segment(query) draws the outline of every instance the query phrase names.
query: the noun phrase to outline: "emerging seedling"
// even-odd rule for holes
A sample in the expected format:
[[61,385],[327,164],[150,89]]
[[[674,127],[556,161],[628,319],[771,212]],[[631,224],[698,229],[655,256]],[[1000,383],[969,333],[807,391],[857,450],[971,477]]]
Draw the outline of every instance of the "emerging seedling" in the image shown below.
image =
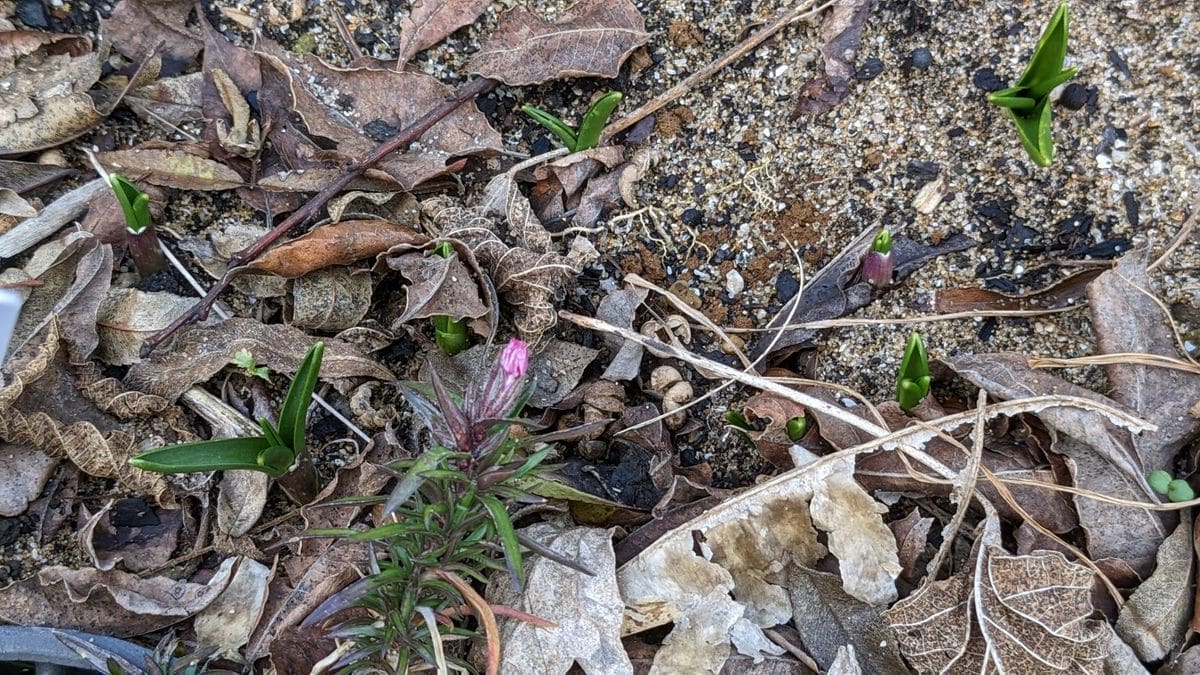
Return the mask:
[[134,184],[119,174],[114,173],[109,175],[109,181],[125,219],[127,247],[137,269],[143,277],[152,275],[166,268],[166,261],[161,251],[149,209],[150,198]]
[[865,280],[877,288],[885,288],[891,284],[894,267],[894,257],[892,253],[892,238],[889,231],[884,229],[874,238],[870,250],[864,258],[862,265],[862,275]]
[[1070,79],[1077,72],[1074,68],[1063,70],[1068,40],[1068,5],[1064,3],[1059,5],[1037,44],[1033,55],[1024,73],[1014,86],[991,93],[988,97],[989,101],[1005,109],[1013,120],[1023,145],[1030,157],[1041,166],[1049,166],[1053,160],[1054,148],[1051,134],[1052,120],[1052,108],[1049,95],[1054,88]]
[[786,429],[789,440],[796,442],[800,441],[807,433],[809,426],[807,417],[799,416],[789,419],[786,425]]
[[1155,492],[1166,497],[1171,503],[1189,501],[1195,498],[1194,490],[1186,480],[1173,478],[1169,472],[1160,469],[1152,472],[1146,477],[1148,483]]
[[522,106],[521,110],[554,134],[569,151],[576,152],[597,147],[603,128],[623,96],[620,92],[612,91],[607,93],[594,103],[584,115],[578,130],[554,115],[529,104]]
[[162,473],[184,473],[236,469],[261,471],[278,478],[290,471],[305,448],[305,430],[308,408],[317,379],[323,355],[324,344],[318,340],[307,352],[298,369],[278,414],[278,428],[265,418],[258,420],[263,431],[261,436],[210,440],[169,446],[142,453],[130,459],[130,464],[144,470]]
[[1161,495],[1166,495],[1169,489],[1169,485],[1173,478],[1169,472],[1160,469],[1154,471],[1147,475],[1147,481],[1150,487],[1157,493]]
[[269,382],[269,368],[265,366],[258,366],[251,352],[244,348],[235,353],[232,363],[236,366],[247,376],[260,378]]
[[911,411],[929,392],[931,379],[930,378],[927,352],[919,334],[913,333],[908,341],[897,376],[896,397],[900,407],[905,413],[911,415]]
[[[435,333],[435,343],[450,356],[454,356],[465,349],[468,344],[468,336],[466,323],[462,320],[456,320],[449,316],[441,315],[432,317]],[[434,249],[434,253],[444,258],[450,258],[453,253],[453,248],[449,242],[442,242]]]

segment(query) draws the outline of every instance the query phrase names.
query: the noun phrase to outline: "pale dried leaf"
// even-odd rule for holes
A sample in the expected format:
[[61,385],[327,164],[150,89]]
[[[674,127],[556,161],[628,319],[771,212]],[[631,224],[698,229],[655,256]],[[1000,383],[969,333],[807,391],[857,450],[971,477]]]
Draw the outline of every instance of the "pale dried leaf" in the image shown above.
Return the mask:
[[[126,571],[135,573],[156,568],[168,562],[175,550],[183,520],[181,510],[155,509],[140,499],[133,498],[116,502],[110,499],[99,512],[89,517],[85,506],[81,506],[81,519],[87,519],[78,532],[79,544],[97,569],[104,571],[112,570],[121,561]],[[126,518],[114,522],[114,504],[118,504]],[[145,510],[133,515],[134,524],[127,523],[129,507]]]
[[101,30],[121,54],[134,61],[142,60],[156,50],[161,53],[165,61],[165,74],[172,75],[179,73],[194,60],[204,47],[198,29],[186,26],[186,20],[194,5],[187,0],[121,0],[113,9],[110,17],[101,20]]
[[20,31],[6,46],[14,49],[15,64],[3,77],[5,85],[0,92],[0,156],[27,153],[62,143],[80,135],[100,121],[103,116],[87,91],[100,78],[102,54],[90,50],[90,41],[77,39],[60,40],[51,35]]
[[[637,311],[645,301],[649,293],[648,289],[637,287],[629,287],[610,292],[600,302],[596,312],[596,317],[611,324],[625,328],[633,328]],[[601,378],[612,381],[625,381],[633,379],[639,374],[644,350],[639,343],[624,340],[618,336],[606,333],[603,337],[611,355],[610,361]]]
[[203,113],[201,107],[201,87],[203,79],[203,73],[198,72],[171,78],[164,78],[142,87],[132,90],[125,98],[125,103],[139,116],[153,123],[166,122],[170,124],[178,125],[188,122],[197,122],[203,119]]
[[5,215],[20,218],[25,218],[32,217],[37,215],[37,209],[12,189],[7,187],[0,187],[0,215]]
[[539,523],[522,530],[525,535],[558,553],[587,567],[595,576],[588,576],[552,561],[536,556],[526,557],[526,582],[523,591],[514,590],[506,574],[495,574],[486,589],[489,602],[511,606],[556,624],[555,628],[540,628],[516,619],[500,618],[500,635],[503,645],[501,666],[502,672],[564,674],[576,663],[589,675],[629,673],[631,665],[619,638],[624,607],[616,582],[611,530],[578,527],[564,528],[548,523]]
[[[245,535],[260,519],[265,507],[272,478],[264,472],[244,470],[224,471],[218,492],[217,509],[217,529],[231,537],[239,537]],[[226,433],[219,434],[214,433],[214,438],[230,437]]]
[[497,29],[472,59],[470,66],[472,73],[502,81],[513,86],[535,84],[562,77],[617,77],[621,63],[631,52],[648,40],[644,20],[630,0],[581,0],[567,9],[552,24],[520,5],[502,15]]
[[786,581],[789,599],[794,610],[792,623],[803,638],[805,651],[823,668],[832,668],[842,650],[848,645],[854,647],[857,654],[878,673],[904,672],[887,626],[881,618],[882,608],[874,607],[848,595],[842,588],[842,583],[837,575],[819,572],[799,566],[789,570]]
[[153,184],[187,190],[227,190],[241,186],[244,181],[237,172],[225,165],[211,159],[198,147],[179,144],[172,148],[151,146],[98,153],[97,158],[108,170],[119,172],[135,179],[144,180]]
[[[1100,353],[1142,353],[1180,358],[1164,309],[1153,300],[1156,296],[1146,270],[1150,248],[1142,244],[1120,259],[1115,268],[1102,274],[1087,287],[1088,305]],[[1145,472],[1171,467],[1177,451],[1200,432],[1200,419],[1188,414],[1189,408],[1200,399],[1200,375],[1167,368],[1131,363],[1117,363],[1104,366],[1112,387],[1111,398],[1137,411],[1148,422],[1158,425],[1158,430],[1136,436],[1134,441]]]
[[848,475],[832,475],[814,494],[809,507],[815,526],[828,532],[828,548],[838,559],[844,589],[849,595],[873,605],[889,604],[897,598],[895,581],[901,570],[899,563],[895,538],[880,517],[888,512],[888,508],[876,501]]
[[99,306],[96,321],[99,341],[95,355],[106,363],[117,365],[130,365],[140,360],[138,353],[144,339],[166,327],[170,322],[189,309],[196,302],[196,298],[186,298],[166,292],[145,292],[130,288],[110,288]]
[[1184,517],[1173,533],[1165,539],[1157,554],[1157,566],[1153,574],[1136,589],[1121,609],[1115,627],[1118,635],[1146,662],[1160,661],[1184,640],[1195,595],[1193,587],[1195,558],[1192,543],[1192,520],[1184,513]]
[[415,0],[408,15],[400,20],[400,31],[397,67],[401,67],[419,52],[436,44],[459,28],[473,23],[487,8],[491,4],[491,0]]
[[0,457],[7,469],[0,473],[0,516],[7,517],[17,516],[25,511],[31,501],[37,498],[58,464],[57,460],[34,448],[25,445],[6,443],[0,443]]
[[9,258],[20,254],[46,237],[56,232],[83,212],[96,194],[110,189],[106,181],[99,177],[83,184],[60,197],[44,208],[40,215],[23,221],[8,231],[0,234],[0,258]]
[[0,591],[0,618],[21,625],[37,625],[82,630],[121,637],[136,636],[162,629],[195,614],[209,605],[229,583],[234,559],[224,561],[207,583],[200,584],[163,577],[141,578],[137,575],[115,570],[104,572],[93,569],[76,570],[62,566],[45,567],[35,576]]
[[339,331],[355,326],[367,313],[370,308],[374,281],[369,273],[352,271],[344,266],[313,271],[295,280],[293,284],[292,313],[291,324],[296,327],[327,332]]
[[[168,350],[156,350],[151,357],[133,366],[126,375],[126,382],[130,387],[173,400],[196,383],[206,380],[226,366],[240,349],[248,349],[258,362],[276,372],[294,373],[308,348],[314,340],[298,329],[284,325],[266,325],[247,318],[234,318],[212,327],[194,325],[179,331]],[[356,347],[334,339],[325,339],[325,354],[321,369],[321,378],[328,380],[355,377],[368,377],[390,381],[395,378],[387,369],[360,353]]]
[[247,158],[255,157],[261,149],[260,127],[251,117],[250,107],[232,79],[224,70],[217,68],[208,72],[212,81],[231,119],[229,123],[223,118],[219,118],[214,121],[215,132],[221,148],[230,155]]
[[237,567],[228,585],[215,600],[195,616],[194,625],[198,642],[203,646],[218,648],[217,655],[236,659],[238,649],[248,642],[252,632],[260,620],[267,598],[268,585],[273,575],[272,569],[246,556],[238,559]]

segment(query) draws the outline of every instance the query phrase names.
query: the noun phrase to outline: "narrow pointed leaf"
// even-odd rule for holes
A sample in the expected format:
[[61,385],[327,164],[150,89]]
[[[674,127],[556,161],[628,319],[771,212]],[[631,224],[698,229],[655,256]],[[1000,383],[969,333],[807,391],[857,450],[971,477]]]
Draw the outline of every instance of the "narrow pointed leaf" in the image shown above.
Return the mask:
[[1052,108],[1048,99],[1044,99],[1035,110],[1026,115],[1019,115],[1010,110],[1010,114],[1016,126],[1019,136],[1026,151],[1035,162],[1042,166],[1048,166],[1052,163],[1054,156],[1054,148],[1051,134],[1052,116]]
[[270,446],[265,437],[219,439],[174,445],[142,453],[130,459],[130,464],[139,469],[161,473],[185,473],[206,471],[240,469],[264,471],[263,467],[258,464],[258,454]]
[[259,423],[265,437],[272,446],[284,445],[281,439],[279,432],[271,422],[265,418],[260,418]]
[[1032,87],[1039,83],[1053,78],[1061,72],[1067,51],[1068,37],[1068,5],[1062,2],[1058,7],[1036,45],[1033,55],[1024,73],[1018,82],[1018,86]]
[[520,542],[505,507],[496,497],[489,495],[481,495],[480,500],[488,510],[499,535],[503,546],[510,573],[513,578],[514,588],[522,589],[524,581],[524,572]]
[[1077,72],[1075,68],[1071,68],[1060,73],[1043,81],[1040,81],[1028,89],[1028,95],[1032,100],[1036,101],[1050,94],[1056,87],[1072,78]]
[[612,113],[622,99],[622,93],[614,91],[606,94],[594,103],[589,109],[581,122],[573,150],[578,151],[596,147],[604,127]]
[[526,104],[522,106],[521,110],[541,125],[550,131],[557,137],[564,147],[573,152],[576,150],[577,136],[576,130],[554,115],[534,106]]
[[279,436],[292,451],[294,455],[299,455],[305,448],[304,441],[307,411],[318,377],[324,349],[324,342],[318,341],[312,345],[299,366],[279,414]]

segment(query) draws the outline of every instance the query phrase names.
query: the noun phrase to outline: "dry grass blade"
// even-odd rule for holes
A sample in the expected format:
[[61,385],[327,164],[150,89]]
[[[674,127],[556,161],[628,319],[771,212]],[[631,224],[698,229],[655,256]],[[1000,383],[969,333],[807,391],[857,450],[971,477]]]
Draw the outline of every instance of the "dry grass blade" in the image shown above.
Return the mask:
[[1181,225],[1176,234],[1168,244],[1164,251],[1153,261],[1147,267],[1147,271],[1152,271],[1164,263],[1166,259],[1185,242],[1189,239],[1196,225],[1197,215],[1200,211],[1200,199],[1193,206],[1191,213]]
[[976,409],[977,413],[973,434],[974,441],[969,456],[969,460],[962,473],[962,485],[955,488],[959,505],[950,523],[944,530],[947,534],[928,568],[930,578],[936,578],[938,572],[949,553],[954,540],[953,534],[961,527],[969,507],[976,494],[976,486],[982,461],[985,428],[984,423],[984,413],[986,409],[987,395],[986,391],[980,390]]
[[488,603],[469,584],[456,574],[443,570],[433,570],[431,573],[451,584],[462,594],[464,599],[471,607],[477,618],[483,626],[486,640],[486,675],[499,675],[500,653],[499,632],[494,613]]
[[869,318],[845,318],[815,321],[762,328],[724,328],[725,332],[734,334],[743,333],[755,333],[781,330],[818,329],[837,328],[855,326],[869,326],[880,325],[891,326],[988,317],[1028,317],[1072,311],[1087,306],[1082,303],[1076,306],[1052,309],[1032,310],[1000,310],[955,312],[951,313],[919,316],[875,319]]
[[1107,354],[1070,358],[1038,357],[1030,357],[1028,363],[1031,368],[1070,368],[1097,365],[1128,364],[1151,366],[1183,371],[1200,375],[1200,365],[1174,358],[1155,354],[1139,353],[1113,353]]

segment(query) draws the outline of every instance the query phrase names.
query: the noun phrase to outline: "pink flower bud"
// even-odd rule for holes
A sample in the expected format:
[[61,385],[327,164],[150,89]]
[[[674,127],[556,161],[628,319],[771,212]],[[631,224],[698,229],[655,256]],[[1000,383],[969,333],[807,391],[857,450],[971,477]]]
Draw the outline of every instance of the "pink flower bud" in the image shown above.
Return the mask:
[[506,345],[501,354],[499,363],[510,380],[518,380],[526,374],[529,363],[529,357],[527,345],[522,340],[514,338]]
[[862,266],[862,275],[865,280],[877,288],[885,288],[891,284],[894,265],[892,252],[882,253],[870,250],[864,258]]

